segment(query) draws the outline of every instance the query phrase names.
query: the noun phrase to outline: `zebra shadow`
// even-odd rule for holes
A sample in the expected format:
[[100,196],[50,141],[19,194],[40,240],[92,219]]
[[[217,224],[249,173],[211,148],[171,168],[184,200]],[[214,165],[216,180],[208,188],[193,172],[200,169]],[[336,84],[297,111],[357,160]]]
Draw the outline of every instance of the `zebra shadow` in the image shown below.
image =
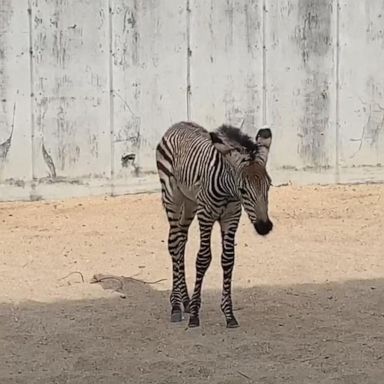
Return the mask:
[[59,383],[103,383],[110,384],[133,383],[221,383],[381,383],[384,369],[384,279],[366,280],[354,280],[338,283],[254,287],[245,289],[235,288],[233,292],[235,309],[241,328],[228,330],[225,326],[225,320],[220,311],[220,290],[204,290],[201,312],[201,327],[188,330],[186,321],[175,324],[169,321],[169,292],[156,289],[157,285],[125,277],[109,275],[97,275],[95,281],[111,293],[110,297],[46,303],[24,302],[17,304],[0,304],[0,380],[1,384]]

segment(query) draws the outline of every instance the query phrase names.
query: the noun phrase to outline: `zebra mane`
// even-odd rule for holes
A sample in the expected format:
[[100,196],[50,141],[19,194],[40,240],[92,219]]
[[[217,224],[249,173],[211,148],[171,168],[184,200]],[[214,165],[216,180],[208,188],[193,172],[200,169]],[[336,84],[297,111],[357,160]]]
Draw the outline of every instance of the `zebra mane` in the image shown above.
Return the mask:
[[228,125],[223,125],[218,128],[215,132],[218,137],[224,142],[235,148],[239,148],[240,147],[248,153],[253,157],[256,153],[258,149],[256,143],[252,139],[252,138],[243,132],[238,128]]

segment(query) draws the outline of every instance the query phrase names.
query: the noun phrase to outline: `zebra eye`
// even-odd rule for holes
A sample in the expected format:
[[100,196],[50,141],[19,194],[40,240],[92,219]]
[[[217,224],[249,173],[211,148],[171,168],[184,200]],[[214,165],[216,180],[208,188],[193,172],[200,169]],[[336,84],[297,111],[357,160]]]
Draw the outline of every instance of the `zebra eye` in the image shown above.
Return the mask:
[[239,190],[241,194],[245,194],[246,192],[247,191],[243,188],[239,188]]

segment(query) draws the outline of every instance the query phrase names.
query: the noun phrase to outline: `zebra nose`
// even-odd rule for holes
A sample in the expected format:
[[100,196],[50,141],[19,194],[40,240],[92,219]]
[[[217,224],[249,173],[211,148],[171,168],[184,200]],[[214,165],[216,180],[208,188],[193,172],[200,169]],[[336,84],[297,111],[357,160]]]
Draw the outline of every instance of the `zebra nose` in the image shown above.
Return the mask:
[[268,234],[272,229],[273,228],[273,224],[269,219],[266,221],[258,220],[254,225],[256,232],[260,235],[264,236]]

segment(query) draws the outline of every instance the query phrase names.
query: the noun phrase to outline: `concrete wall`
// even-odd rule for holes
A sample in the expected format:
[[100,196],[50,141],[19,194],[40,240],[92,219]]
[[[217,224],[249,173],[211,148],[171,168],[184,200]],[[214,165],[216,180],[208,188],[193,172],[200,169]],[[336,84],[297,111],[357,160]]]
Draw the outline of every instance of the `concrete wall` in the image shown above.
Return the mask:
[[[162,133],[175,121],[191,119],[212,129],[225,122],[240,126],[253,136],[261,125],[270,125],[274,134],[269,169],[275,184],[290,181],[308,183],[363,181],[384,181],[384,0],[355,1],[339,0],[14,0],[0,0],[0,200],[33,199],[105,193],[116,194],[158,188],[154,159],[154,148]],[[135,161],[129,160],[128,154],[136,154]]]

